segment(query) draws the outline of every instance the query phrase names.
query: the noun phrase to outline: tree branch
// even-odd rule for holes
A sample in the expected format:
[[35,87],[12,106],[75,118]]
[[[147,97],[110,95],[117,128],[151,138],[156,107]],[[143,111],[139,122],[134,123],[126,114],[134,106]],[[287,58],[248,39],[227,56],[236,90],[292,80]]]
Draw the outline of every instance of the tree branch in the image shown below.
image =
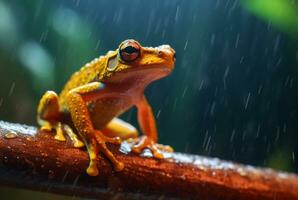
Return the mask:
[[119,146],[109,145],[109,147],[116,157],[125,164],[124,170],[120,172],[113,171],[110,163],[100,155],[98,167],[100,171],[100,175],[96,177],[90,177],[85,172],[89,160],[85,150],[73,148],[70,141],[60,142],[53,139],[53,133],[39,132],[33,127],[0,121],[0,184],[68,195],[105,199],[116,195],[122,199],[137,199],[156,198],[157,196],[200,199],[204,200],[229,199],[246,200],[287,199],[291,200],[298,199],[298,177],[293,174],[278,172],[272,170],[241,165],[216,159],[178,153],[166,154],[168,158],[164,160],[159,160],[152,158],[150,152],[146,152],[141,156],[130,152],[131,144],[123,143],[119,151]]

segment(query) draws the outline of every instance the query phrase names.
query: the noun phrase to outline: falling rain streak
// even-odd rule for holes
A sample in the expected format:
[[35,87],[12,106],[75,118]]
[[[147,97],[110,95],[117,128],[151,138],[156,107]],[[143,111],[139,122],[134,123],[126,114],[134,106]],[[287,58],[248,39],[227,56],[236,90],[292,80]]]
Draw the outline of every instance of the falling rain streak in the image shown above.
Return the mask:
[[14,81],[11,85],[8,95],[9,97],[13,94],[15,87],[15,83]]

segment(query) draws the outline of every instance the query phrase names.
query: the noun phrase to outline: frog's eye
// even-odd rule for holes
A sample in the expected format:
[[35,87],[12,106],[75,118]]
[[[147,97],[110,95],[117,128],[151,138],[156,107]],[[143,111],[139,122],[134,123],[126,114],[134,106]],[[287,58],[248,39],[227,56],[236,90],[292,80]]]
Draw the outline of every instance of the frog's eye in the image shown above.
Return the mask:
[[140,46],[137,42],[133,41],[128,41],[123,43],[122,43],[119,48],[119,54],[121,59],[126,62],[131,62],[135,60],[139,57],[140,57],[140,51],[141,47]]

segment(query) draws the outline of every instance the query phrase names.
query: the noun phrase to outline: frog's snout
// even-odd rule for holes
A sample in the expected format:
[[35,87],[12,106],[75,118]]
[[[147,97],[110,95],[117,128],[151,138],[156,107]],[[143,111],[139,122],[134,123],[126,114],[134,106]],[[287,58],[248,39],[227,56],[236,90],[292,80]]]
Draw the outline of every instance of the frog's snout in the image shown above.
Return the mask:
[[158,54],[159,56],[169,60],[175,61],[176,57],[176,53],[175,50],[168,45],[162,45],[158,47]]

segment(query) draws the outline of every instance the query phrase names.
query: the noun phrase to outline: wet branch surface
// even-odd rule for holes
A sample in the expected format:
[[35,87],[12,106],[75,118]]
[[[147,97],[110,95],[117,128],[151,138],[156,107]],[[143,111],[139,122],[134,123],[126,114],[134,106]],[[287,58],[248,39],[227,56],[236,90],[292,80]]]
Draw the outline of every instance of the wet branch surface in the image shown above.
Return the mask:
[[4,122],[0,122],[0,185],[25,188],[47,192],[100,199],[134,199],[155,199],[159,197],[167,198],[174,197],[184,199],[217,200],[228,200],[281,199],[287,199],[291,200],[298,199],[298,176],[262,168],[258,168],[231,163],[217,159],[178,153],[167,154],[168,159],[160,160],[152,158],[148,152],[141,156],[130,152],[130,143],[123,143],[119,151],[119,146],[109,145],[109,147],[119,160],[125,164],[124,170],[120,172],[113,171],[110,163],[104,158],[100,156],[98,166],[100,173],[98,177],[90,177],[85,172],[88,162],[88,157],[85,149],[77,149],[72,147],[70,141],[62,142],[54,140],[52,133],[38,132],[35,127]]

